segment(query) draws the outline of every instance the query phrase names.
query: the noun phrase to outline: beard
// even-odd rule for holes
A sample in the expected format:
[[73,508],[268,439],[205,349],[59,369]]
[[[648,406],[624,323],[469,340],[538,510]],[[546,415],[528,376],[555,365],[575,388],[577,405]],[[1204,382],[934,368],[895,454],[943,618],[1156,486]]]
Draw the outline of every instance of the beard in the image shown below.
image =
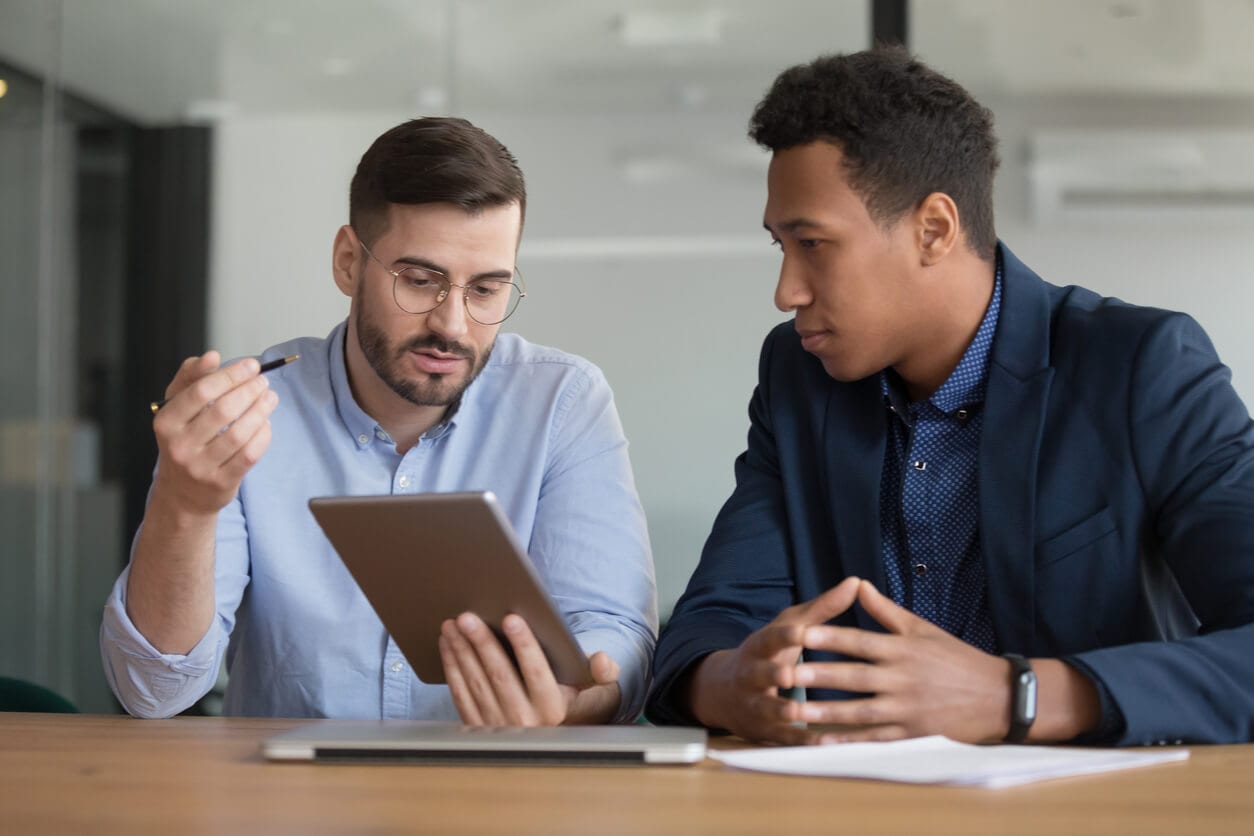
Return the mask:
[[[465,390],[481,372],[490,357],[492,345],[488,346],[481,357],[477,358],[474,349],[461,343],[447,341],[433,334],[420,335],[397,347],[391,344],[386,334],[366,313],[363,299],[359,307],[355,323],[360,347],[371,368],[397,395],[417,406],[449,406],[460,401]],[[466,358],[469,362],[469,371],[460,377],[447,374],[429,374],[424,381],[407,377],[403,370],[408,353],[422,349],[429,349]]]

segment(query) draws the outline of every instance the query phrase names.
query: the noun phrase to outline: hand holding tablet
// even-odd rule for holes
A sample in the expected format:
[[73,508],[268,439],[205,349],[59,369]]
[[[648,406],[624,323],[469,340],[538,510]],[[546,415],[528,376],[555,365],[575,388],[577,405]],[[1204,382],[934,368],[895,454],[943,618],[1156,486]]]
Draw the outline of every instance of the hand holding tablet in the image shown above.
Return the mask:
[[597,687],[579,688],[558,683],[543,651],[525,620],[516,614],[507,615],[501,624],[505,636],[499,639],[474,613],[464,613],[457,618],[445,621],[440,641],[445,673],[455,704],[464,722],[471,725],[548,726],[570,723],[593,724],[607,722],[616,714],[621,700],[621,692],[617,684],[620,666],[605,652],[595,653],[588,662]]
[[[526,624],[521,639],[530,634],[541,649],[556,682],[579,690],[606,680],[605,669],[594,678],[587,659],[549,599],[492,493],[466,493],[314,498],[309,503],[311,511],[422,682],[445,683],[444,661],[440,651],[440,638],[445,622],[473,612],[483,627],[481,647],[491,638],[501,653],[512,646],[504,637],[505,617],[513,612]],[[474,633],[474,617],[465,621]]]

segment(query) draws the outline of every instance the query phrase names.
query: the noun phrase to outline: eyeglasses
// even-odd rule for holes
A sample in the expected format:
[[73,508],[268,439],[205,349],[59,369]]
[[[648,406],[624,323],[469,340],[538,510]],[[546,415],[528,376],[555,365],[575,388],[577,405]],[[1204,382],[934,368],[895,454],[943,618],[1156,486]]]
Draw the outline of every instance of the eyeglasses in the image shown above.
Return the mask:
[[516,281],[492,278],[477,278],[466,284],[453,283],[443,273],[423,267],[411,266],[398,270],[391,269],[375,255],[364,243],[359,241],[363,250],[393,276],[393,298],[400,309],[411,314],[425,314],[440,306],[447,299],[453,287],[462,289],[466,312],[476,322],[483,325],[497,325],[510,317],[526,293],[521,274],[516,266],[512,275]]

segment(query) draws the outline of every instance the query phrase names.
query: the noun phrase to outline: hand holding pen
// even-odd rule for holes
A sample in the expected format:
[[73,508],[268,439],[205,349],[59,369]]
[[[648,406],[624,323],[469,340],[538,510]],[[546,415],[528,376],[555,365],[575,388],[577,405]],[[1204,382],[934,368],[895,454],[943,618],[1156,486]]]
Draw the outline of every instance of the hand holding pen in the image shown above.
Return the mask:
[[153,404],[153,424],[159,450],[158,466],[150,502],[163,502],[173,514],[215,514],[233,498],[244,475],[258,462],[270,443],[270,416],[279,402],[262,370],[283,366],[299,355],[262,365],[252,356],[222,367],[218,352],[212,351],[185,360],[167,389],[165,400]]
[[[300,354],[294,354],[270,361],[260,365],[259,372],[265,373],[279,368],[300,358]],[[154,415],[168,402],[168,398],[157,401],[150,402],[150,410]]]

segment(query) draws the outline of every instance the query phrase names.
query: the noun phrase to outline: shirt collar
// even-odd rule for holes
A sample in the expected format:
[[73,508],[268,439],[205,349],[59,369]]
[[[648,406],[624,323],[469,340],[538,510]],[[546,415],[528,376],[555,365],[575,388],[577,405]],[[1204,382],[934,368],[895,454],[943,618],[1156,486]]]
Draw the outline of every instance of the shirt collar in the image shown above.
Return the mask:
[[[1002,291],[1002,257],[999,249],[996,258],[995,281],[992,297],[977,332],[957,365],[945,382],[927,400],[945,415],[964,407],[982,403],[985,395],[991,348],[999,317]],[[899,376],[891,369],[885,369],[881,374],[881,390],[888,404],[900,415],[905,415],[908,403],[904,385]]]

